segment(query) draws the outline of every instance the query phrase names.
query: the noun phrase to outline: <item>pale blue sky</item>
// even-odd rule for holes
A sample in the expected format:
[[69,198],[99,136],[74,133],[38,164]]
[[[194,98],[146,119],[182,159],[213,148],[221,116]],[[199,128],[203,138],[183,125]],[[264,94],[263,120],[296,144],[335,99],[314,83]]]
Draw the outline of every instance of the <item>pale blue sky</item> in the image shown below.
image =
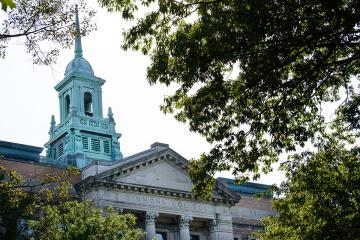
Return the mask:
[[[154,141],[168,143],[170,147],[188,159],[198,157],[201,153],[209,150],[209,144],[197,134],[189,132],[187,125],[178,122],[170,115],[165,115],[159,110],[159,106],[162,102],[163,96],[170,93],[170,89],[160,85],[150,86],[146,79],[146,67],[149,63],[148,57],[131,51],[125,52],[120,49],[122,28],[127,25],[119,17],[99,9],[96,16],[97,30],[82,39],[84,57],[90,62],[96,75],[106,80],[103,90],[103,100],[104,114],[109,106],[113,108],[114,117],[117,123],[116,128],[122,135],[120,141],[122,154],[126,156],[148,149]],[[54,114],[58,123],[59,119],[59,106],[57,93],[53,87],[62,80],[64,71],[67,64],[73,57],[73,49],[61,50],[58,63],[52,66],[41,66],[33,65],[31,56],[25,53],[25,49],[21,44],[21,40],[11,41],[5,60],[0,58],[0,140],[32,145],[41,146],[47,141],[51,115]],[[260,182],[269,184],[278,183],[284,178],[282,173],[276,172],[261,178]],[[230,173],[222,173],[221,176],[229,177]]]

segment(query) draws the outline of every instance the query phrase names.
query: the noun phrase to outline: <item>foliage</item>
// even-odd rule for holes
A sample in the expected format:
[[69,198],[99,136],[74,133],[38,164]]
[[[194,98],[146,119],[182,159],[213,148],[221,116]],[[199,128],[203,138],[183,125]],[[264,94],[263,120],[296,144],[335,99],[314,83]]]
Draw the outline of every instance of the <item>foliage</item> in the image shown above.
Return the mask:
[[[22,188],[18,188],[15,186],[20,186],[24,181],[22,177],[14,171],[10,171],[9,173],[6,173],[6,168],[0,165],[0,219],[1,217],[0,226],[0,239],[15,239],[18,237],[17,224],[18,221],[22,216],[27,215],[26,211],[27,207],[31,205],[32,199],[26,193]],[[4,234],[3,232],[4,228],[8,230]]]
[[8,170],[4,167],[0,165],[0,239],[14,240],[19,239],[48,240],[65,239],[140,239],[143,232],[135,227],[135,216],[128,214],[119,215],[109,208],[107,215],[103,215],[102,210],[98,209],[89,201],[82,202],[77,201],[72,189],[72,185],[69,180],[73,177],[79,174],[78,169],[70,168],[55,176],[47,174],[40,179],[26,179],[17,172],[13,170]]
[[287,179],[278,190],[281,197],[273,201],[274,208],[278,213],[278,215],[268,217],[262,220],[265,228],[265,232],[259,232],[257,236],[264,240],[271,239],[297,240],[322,239],[360,239],[360,163],[359,159],[360,155],[360,147],[355,147],[349,150],[335,140],[333,140],[321,146],[321,150],[317,153],[305,152],[301,154],[295,155],[291,162],[284,165],[284,167],[287,171]]
[[[340,93],[346,91],[348,108],[342,108],[350,110],[347,120],[356,124],[360,114],[353,114],[358,112],[357,80],[352,81],[350,77],[359,75],[360,43],[360,2],[355,0],[338,1],[318,0],[281,0],[277,1],[245,0],[99,0],[101,4],[109,10],[121,12],[123,18],[134,22],[133,26],[124,33],[123,48],[137,50],[150,55],[151,63],[147,71],[147,78],[150,84],[160,83],[177,86],[177,91],[165,98],[161,110],[166,113],[174,113],[177,120],[189,123],[190,130],[201,134],[212,146],[211,152],[205,154],[197,161],[191,163],[192,169],[190,175],[199,192],[209,187],[203,177],[207,175],[214,176],[216,171],[229,170],[240,180],[247,180],[252,173],[255,179],[259,177],[259,173],[272,171],[271,165],[278,160],[281,153],[294,151],[316,136],[324,125],[325,121],[323,106],[324,102],[337,102],[340,98]],[[148,13],[140,15],[137,10],[144,9]]]
[[71,190],[71,183],[66,180],[78,173],[78,170],[70,168],[57,176],[46,175],[41,179],[26,179],[15,170],[8,171],[5,167],[0,165],[0,214],[1,218],[0,225],[0,229],[7,229],[4,232],[0,231],[0,239],[19,239],[22,229],[19,229],[19,223],[21,219],[31,219],[37,211],[46,205],[56,204],[61,201],[63,202],[70,199],[69,191]]
[[48,205],[44,207],[39,215],[37,220],[30,221],[29,225],[32,230],[31,239],[42,240],[84,240],[88,239],[93,240],[101,239],[106,240],[131,240],[140,239],[144,236],[142,230],[135,227],[136,219],[132,214],[120,214],[116,213],[111,209],[104,215],[101,209],[95,208],[92,202],[88,201],[81,202],[73,201],[69,201],[58,205]]
[[[27,51],[32,57],[35,64],[43,64],[47,65],[55,62],[59,52],[58,47],[68,47],[72,44],[75,32],[73,25],[74,19],[74,7],[73,2],[66,0],[15,0],[15,8],[11,1],[7,1],[1,0],[2,7],[6,9],[8,5],[13,8],[4,12],[0,12],[0,14],[5,15],[0,28],[0,57],[4,59],[7,46],[10,40],[15,38],[19,38],[23,41]],[[85,0],[78,1],[80,11],[82,12],[81,17],[82,23],[81,34],[84,35],[92,31],[95,27],[91,20],[95,13],[86,7]],[[44,46],[44,42],[53,43],[48,46]]]
[[14,4],[13,0],[1,0],[0,3],[1,3],[1,7],[3,11],[6,11],[8,7],[12,9],[13,8],[15,7],[15,2]]

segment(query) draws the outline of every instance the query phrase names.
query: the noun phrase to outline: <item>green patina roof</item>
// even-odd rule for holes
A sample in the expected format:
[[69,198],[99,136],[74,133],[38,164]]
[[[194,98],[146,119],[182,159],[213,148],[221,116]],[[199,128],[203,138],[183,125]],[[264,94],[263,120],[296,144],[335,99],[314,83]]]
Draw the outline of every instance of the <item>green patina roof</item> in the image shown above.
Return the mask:
[[260,194],[264,192],[267,197],[272,197],[272,193],[268,191],[271,189],[271,185],[261,184],[260,183],[246,182],[239,184],[235,184],[235,183],[234,179],[225,178],[219,177],[218,180],[222,181],[228,188],[232,190],[241,194],[250,195]]
[[79,73],[85,75],[89,75],[94,76],[94,72],[91,66],[87,60],[85,58],[81,57],[76,57],[67,65],[64,76],[65,75],[66,76],[72,73]]
[[84,58],[83,57],[83,53],[81,41],[80,27],[77,7],[76,5],[75,20],[76,31],[75,40],[75,52],[74,50],[75,55],[73,60],[67,65],[64,76],[65,75],[66,76],[72,73],[79,73],[85,75],[89,75],[94,76],[94,72],[89,62]]

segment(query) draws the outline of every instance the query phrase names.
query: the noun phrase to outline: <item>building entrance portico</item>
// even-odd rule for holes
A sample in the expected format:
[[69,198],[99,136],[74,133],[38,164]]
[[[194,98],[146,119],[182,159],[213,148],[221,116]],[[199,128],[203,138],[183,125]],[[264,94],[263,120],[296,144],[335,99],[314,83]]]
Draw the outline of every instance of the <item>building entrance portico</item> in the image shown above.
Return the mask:
[[82,191],[84,198],[93,200],[99,206],[103,208],[111,207],[117,209],[123,209],[127,212],[135,212],[140,220],[140,224],[147,233],[146,240],[151,239],[158,234],[169,240],[188,240],[192,239],[207,240],[233,240],[232,225],[232,217],[230,209],[239,199],[237,195],[218,184],[210,200],[204,201],[194,198],[191,193],[192,184],[187,173],[187,161],[166,145],[153,145],[150,150],[129,159],[125,159],[116,166],[107,166],[103,163],[95,162],[83,170],[82,175],[83,181],[76,186]]
[[86,194],[86,199],[94,199],[96,204],[103,208],[111,207],[115,209],[121,209],[121,211],[133,213],[138,217],[139,225],[146,231],[146,240],[152,240],[154,236],[162,236],[162,239],[173,240],[188,240],[192,239],[207,240],[233,239],[231,214],[227,205],[223,203],[216,203],[204,202],[193,199],[184,199],[166,196],[159,196],[135,192],[111,187],[100,186],[95,188],[96,190]]
[[[130,210],[124,210],[124,213],[131,213],[136,215],[138,222],[138,226],[144,230],[146,235],[145,235],[144,239],[149,240],[153,240],[154,238],[160,240],[205,240],[226,239],[231,239],[232,235],[228,238],[223,234],[219,233],[212,235],[213,220],[206,219],[193,217],[185,215],[180,216],[160,213],[148,211],[149,212],[142,212]],[[217,238],[212,236],[218,235],[220,236]]]

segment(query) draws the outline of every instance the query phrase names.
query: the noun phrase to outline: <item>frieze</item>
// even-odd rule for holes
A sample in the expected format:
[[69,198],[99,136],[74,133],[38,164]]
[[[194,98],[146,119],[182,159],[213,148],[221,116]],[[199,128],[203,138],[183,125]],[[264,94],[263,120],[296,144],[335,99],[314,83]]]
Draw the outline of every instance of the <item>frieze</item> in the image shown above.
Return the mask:
[[125,199],[126,202],[134,203],[153,206],[158,206],[163,207],[180,210],[191,210],[201,212],[206,212],[209,210],[207,205],[203,203],[185,201],[181,200],[171,199],[161,198],[149,196],[134,195],[126,194]]
[[220,215],[222,219],[231,219],[230,208],[225,206],[220,206],[200,201],[194,200],[190,200],[180,199],[168,197],[163,197],[151,195],[125,192],[114,189],[112,191],[108,191],[104,189],[99,189],[92,193],[94,193],[91,198],[102,205],[107,206],[115,206],[128,209],[135,209],[147,211],[155,211],[165,213],[177,214],[181,213],[186,215],[193,216],[209,218],[213,218],[216,211]]
[[99,127],[99,122],[93,120],[89,120],[89,126],[95,127]]
[[108,129],[109,127],[107,123],[101,122],[91,119],[88,120],[84,118],[80,118],[80,124],[84,125],[85,126],[89,125],[88,126],[97,128]]

